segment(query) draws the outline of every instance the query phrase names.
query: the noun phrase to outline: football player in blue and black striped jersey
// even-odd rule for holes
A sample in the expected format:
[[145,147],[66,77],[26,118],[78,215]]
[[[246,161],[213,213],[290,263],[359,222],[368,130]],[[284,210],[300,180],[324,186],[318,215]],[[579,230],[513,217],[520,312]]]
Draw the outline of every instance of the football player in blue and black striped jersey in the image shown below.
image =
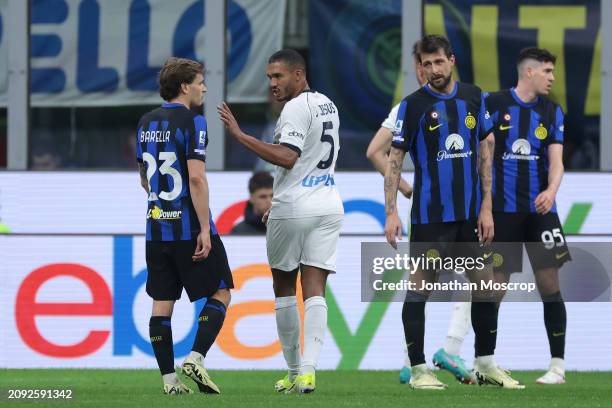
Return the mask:
[[175,373],[171,324],[171,318],[175,301],[179,299],[184,287],[191,302],[204,298],[206,302],[199,316],[197,333],[192,350],[182,365],[183,372],[195,381],[200,391],[207,393],[219,393],[219,389],[211,380],[204,367],[204,359],[222,326],[230,299],[230,290],[233,286],[232,277],[224,247],[217,232],[209,210],[209,191],[205,171],[206,149],[208,138],[205,117],[195,110],[202,105],[205,92],[202,64],[188,59],[170,58],[165,63],[159,75],[160,95],[166,102],[159,107],[143,115],[138,124],[137,141],[137,155],[142,185],[148,195],[146,230],[147,292],[153,299],[153,308],[150,323],[150,338],[162,376],[165,394],[180,394],[193,392],[182,384]]
[[[482,91],[476,86],[454,81],[451,74],[455,59],[447,38],[429,34],[421,40],[417,57],[429,83],[402,100],[399,108],[385,178],[386,238],[396,248],[396,237],[401,237],[401,225],[396,206],[396,200],[402,165],[406,152],[410,152],[415,167],[412,220],[411,253],[419,253],[423,243],[432,243],[443,258],[459,247],[451,244],[459,241],[471,249],[469,256],[490,259],[489,252],[483,245],[490,243],[493,237],[493,224],[491,194],[491,169],[494,144],[491,122]],[[411,271],[411,282],[415,283],[415,290],[408,290],[402,313],[405,335],[412,368],[411,387],[417,389],[443,389],[447,386],[440,382],[425,363],[424,349],[425,305],[430,292],[422,287],[422,282],[431,283],[437,278],[434,270]],[[497,312],[492,290],[472,290],[471,317],[476,339],[476,374],[479,381],[492,383],[508,388],[525,388],[496,365],[494,358],[497,327]],[[493,279],[492,269],[488,265],[469,277],[476,281]]]
[[[566,311],[560,291],[558,271],[559,267],[571,259],[557,211],[555,199],[564,171],[562,159],[564,135],[564,115],[560,106],[547,98],[554,80],[554,66],[556,58],[548,50],[533,47],[521,50],[517,61],[518,81],[516,87],[491,94],[485,99],[494,124],[495,146],[492,191],[496,242],[528,243],[526,247],[544,307],[544,318],[552,357],[549,371],[536,382],[543,384],[558,384],[565,383],[564,356],[566,320]],[[495,278],[497,282],[508,282],[512,273],[522,271],[522,244],[515,245],[501,244],[494,247]],[[505,293],[497,293],[499,303]]]

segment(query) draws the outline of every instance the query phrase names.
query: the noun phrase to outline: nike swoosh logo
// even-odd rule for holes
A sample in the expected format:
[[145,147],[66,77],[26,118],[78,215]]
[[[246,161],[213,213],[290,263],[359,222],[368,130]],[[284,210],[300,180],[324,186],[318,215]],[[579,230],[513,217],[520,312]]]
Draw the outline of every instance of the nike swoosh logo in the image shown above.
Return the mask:
[[552,335],[554,337],[558,337],[566,334],[564,333],[566,332],[553,332]]
[[562,258],[568,254],[568,251],[566,251],[560,254],[556,254],[555,257],[558,260]]
[[508,126],[501,125],[500,124],[499,129],[503,131],[506,130],[510,129],[514,126],[510,125]]
[[414,344],[412,341],[411,343],[409,343],[407,344],[407,348],[408,348]]
[[491,252],[487,252],[489,253],[485,253],[484,252],[483,257],[485,260],[489,258],[493,253]]
[[497,329],[493,330],[489,330],[490,334],[495,334],[497,331]]
[[433,131],[437,129],[443,125],[441,124],[437,124],[439,125],[433,126],[430,125],[429,127],[429,131]]

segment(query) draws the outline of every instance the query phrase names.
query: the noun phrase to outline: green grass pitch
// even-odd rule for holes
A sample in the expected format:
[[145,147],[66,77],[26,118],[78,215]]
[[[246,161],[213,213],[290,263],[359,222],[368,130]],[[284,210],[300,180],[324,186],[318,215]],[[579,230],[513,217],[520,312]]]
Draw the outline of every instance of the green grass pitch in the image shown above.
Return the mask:
[[[273,389],[274,382],[284,374],[280,371],[233,371],[211,370],[210,374],[222,391],[222,395],[207,395],[201,394],[174,396],[163,396],[160,376],[156,370],[48,369],[0,369],[0,406],[72,407],[176,407],[280,407],[284,408],[305,407],[468,407],[472,408],[479,407],[612,407],[612,372],[567,372],[567,384],[558,386],[539,386],[533,382],[542,372],[529,371],[511,373],[527,385],[526,390],[505,390],[490,386],[468,386],[460,384],[444,371],[438,377],[450,386],[446,391],[413,391],[408,386],[399,384],[397,371],[353,371],[349,370],[321,371],[317,373],[317,389],[313,394],[303,395],[296,394],[284,395],[276,394]],[[8,400],[8,389],[72,389],[72,400]],[[191,381],[183,377],[185,383],[193,389],[198,390]]]

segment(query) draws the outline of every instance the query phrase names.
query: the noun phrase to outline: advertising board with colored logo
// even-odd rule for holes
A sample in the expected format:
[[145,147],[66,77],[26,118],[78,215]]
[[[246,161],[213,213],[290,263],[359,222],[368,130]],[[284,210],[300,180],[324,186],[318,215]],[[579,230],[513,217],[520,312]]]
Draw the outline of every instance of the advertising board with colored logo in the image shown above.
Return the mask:
[[[0,320],[0,367],[147,367],[152,368],[156,365],[148,339],[148,321],[152,303],[144,288],[146,274],[143,237],[125,236],[26,236],[0,235],[0,254],[3,284],[0,288],[0,303],[5,317]],[[360,254],[362,241],[383,241],[383,238],[343,236],[338,245],[338,272],[330,278],[326,295],[328,307],[328,328],[320,361],[321,369],[398,369],[404,360],[404,342],[401,319],[401,302],[361,302]],[[276,331],[271,276],[265,257],[265,237],[228,237],[224,239],[235,281],[231,305],[217,343],[207,356],[207,367],[214,369],[283,369],[284,362]],[[497,360],[505,367],[512,369],[546,368],[550,357],[542,320],[541,303],[506,303],[500,315]],[[599,357],[612,354],[612,324],[604,324],[601,319],[612,316],[612,303],[567,303],[569,325],[566,356],[567,369],[612,370],[612,361]],[[189,352],[196,329],[196,321],[202,302],[191,304],[184,297],[178,302],[172,322],[177,363]],[[426,353],[429,357],[442,345],[448,327],[452,303],[433,303],[427,306]],[[464,357],[473,355],[473,334],[469,334],[463,348]]]

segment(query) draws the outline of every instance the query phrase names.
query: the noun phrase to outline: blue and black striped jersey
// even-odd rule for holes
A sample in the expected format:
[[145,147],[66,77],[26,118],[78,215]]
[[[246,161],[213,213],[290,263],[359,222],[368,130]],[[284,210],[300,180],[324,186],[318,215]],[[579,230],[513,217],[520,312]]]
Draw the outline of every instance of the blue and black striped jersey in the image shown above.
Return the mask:
[[[192,159],[205,161],[208,139],[206,122],[204,116],[193,112],[180,103],[165,103],[161,106],[143,115],[138,124],[137,139],[137,160],[145,164],[149,190],[146,232],[146,239],[150,241],[171,241],[195,239],[200,231],[198,219],[190,195],[187,161]],[[211,234],[218,234],[210,214]]]
[[489,134],[492,126],[481,89],[473,85],[457,82],[451,94],[439,94],[426,85],[404,99],[399,108],[392,142],[392,146],[409,152],[415,166],[413,202],[411,219],[413,224],[422,224],[459,221],[477,217],[479,211],[481,196],[478,169],[478,160],[479,142]]
[[[551,144],[558,143],[563,144],[564,135],[564,117],[561,107],[543,96],[530,103],[523,102],[516,94],[514,88],[489,94],[486,100],[494,124],[495,148],[493,171],[493,210],[512,213],[536,213],[534,201],[537,195],[548,187],[548,171],[549,167],[548,148]],[[556,203],[550,211],[557,212]]]

